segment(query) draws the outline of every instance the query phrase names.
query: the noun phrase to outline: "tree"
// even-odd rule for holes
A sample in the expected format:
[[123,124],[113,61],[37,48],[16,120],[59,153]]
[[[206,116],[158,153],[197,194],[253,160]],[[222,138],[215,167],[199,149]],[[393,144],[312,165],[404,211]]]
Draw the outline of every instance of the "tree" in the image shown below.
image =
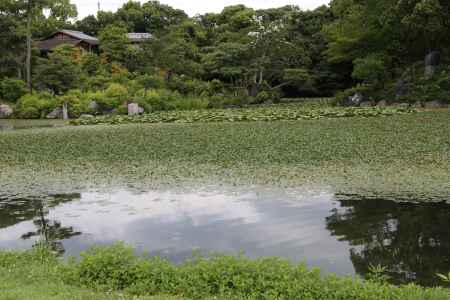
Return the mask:
[[105,54],[109,62],[116,62],[123,63],[125,59],[127,50],[129,44],[129,40],[126,34],[128,32],[125,28],[114,25],[109,25],[101,31],[99,36],[100,46],[101,51]]
[[39,88],[51,90],[56,95],[60,95],[72,89],[76,88],[80,80],[81,75],[80,58],[79,49],[69,45],[62,45],[55,49],[53,53],[49,54],[49,59],[41,59],[35,71],[35,79]]
[[71,4],[69,0],[22,0],[17,3],[22,9],[26,18],[26,79],[28,88],[31,92],[32,87],[31,74],[32,43],[32,35],[34,22],[40,19],[45,19],[43,11],[45,9],[49,9],[50,14],[48,19],[53,22],[58,21],[65,22],[72,17],[76,17],[77,13],[75,5]]

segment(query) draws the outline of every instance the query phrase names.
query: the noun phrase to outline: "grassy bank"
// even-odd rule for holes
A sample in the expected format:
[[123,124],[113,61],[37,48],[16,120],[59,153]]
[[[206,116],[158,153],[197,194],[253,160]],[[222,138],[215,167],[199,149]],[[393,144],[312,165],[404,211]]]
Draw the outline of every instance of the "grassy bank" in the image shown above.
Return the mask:
[[179,124],[133,124],[117,126],[89,126],[0,132],[0,187],[5,194],[31,191],[34,196],[39,189],[48,194],[64,188],[71,191],[91,185],[97,186],[132,186],[144,188],[162,184],[176,185],[185,182],[240,185],[265,184],[287,187],[328,187],[338,192],[353,193],[363,193],[367,196],[383,194],[420,200],[436,200],[448,199],[450,192],[450,183],[448,179],[450,172],[450,112],[444,111],[390,116],[386,118],[356,118],[304,120],[293,121]]
[[397,287],[382,282],[382,274],[376,273],[367,281],[331,276],[322,277],[318,270],[310,270],[302,265],[293,265],[286,261],[274,258],[251,260],[244,257],[218,256],[208,260],[200,257],[180,265],[174,265],[158,258],[146,258],[136,256],[131,249],[121,245],[107,248],[94,248],[83,254],[81,260],[63,263],[47,252],[35,250],[21,253],[0,252],[0,299],[150,299],[154,300],[183,299],[315,299],[319,300],[344,299],[384,300],[388,299],[409,300],[439,300],[450,299],[450,290],[442,288],[423,288],[412,285]]

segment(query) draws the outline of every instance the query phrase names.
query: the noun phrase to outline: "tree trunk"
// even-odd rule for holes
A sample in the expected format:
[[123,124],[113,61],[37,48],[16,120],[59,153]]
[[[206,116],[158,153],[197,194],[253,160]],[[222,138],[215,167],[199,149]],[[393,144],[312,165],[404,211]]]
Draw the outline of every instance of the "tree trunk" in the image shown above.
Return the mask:
[[27,22],[26,37],[27,48],[26,51],[26,76],[27,86],[29,91],[32,92],[31,71],[31,49],[32,35],[31,31],[32,15],[32,5],[30,0],[28,2]]

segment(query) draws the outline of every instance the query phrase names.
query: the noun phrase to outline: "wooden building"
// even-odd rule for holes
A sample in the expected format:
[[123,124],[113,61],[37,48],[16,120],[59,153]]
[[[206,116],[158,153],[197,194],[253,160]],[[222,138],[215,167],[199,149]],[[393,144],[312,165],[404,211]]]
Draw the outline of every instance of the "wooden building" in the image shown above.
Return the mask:
[[56,47],[65,44],[74,45],[72,46],[78,47],[84,51],[97,53],[98,51],[99,42],[97,38],[88,35],[84,33],[79,31],[67,30],[61,30],[56,32],[49,37],[43,40],[37,42],[37,45],[43,54],[50,52]]
[[[84,33],[79,31],[67,30],[59,30],[47,38],[43,40],[37,42],[37,45],[43,55],[45,55],[52,51],[56,47],[65,44],[74,45],[72,46],[78,47],[84,51],[90,52],[99,53],[99,40],[95,37],[90,36]],[[131,45],[136,47],[154,37],[149,33],[128,33],[127,36]]]

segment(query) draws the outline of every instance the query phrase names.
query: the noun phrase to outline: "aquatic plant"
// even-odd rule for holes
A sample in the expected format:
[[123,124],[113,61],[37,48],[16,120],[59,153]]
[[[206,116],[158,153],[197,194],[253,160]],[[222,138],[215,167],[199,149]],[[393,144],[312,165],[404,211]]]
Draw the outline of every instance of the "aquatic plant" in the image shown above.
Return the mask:
[[193,123],[200,122],[204,123],[217,122],[243,122],[289,120],[289,121],[300,120],[312,120],[324,118],[368,117],[373,117],[388,116],[411,113],[416,111],[408,108],[355,108],[351,107],[345,108],[309,108],[297,105],[275,105],[273,106],[264,106],[248,108],[232,109],[199,110],[187,111],[172,111],[158,112],[136,116],[122,116],[122,115],[81,119],[76,119],[69,122],[73,125],[89,125],[108,124],[113,125],[117,124],[140,123]]

